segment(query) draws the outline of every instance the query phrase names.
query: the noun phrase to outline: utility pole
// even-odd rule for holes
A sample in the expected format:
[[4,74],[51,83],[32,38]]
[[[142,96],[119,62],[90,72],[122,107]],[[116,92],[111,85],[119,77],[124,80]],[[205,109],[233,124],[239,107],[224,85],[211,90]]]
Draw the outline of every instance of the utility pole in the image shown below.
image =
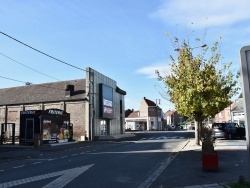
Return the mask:
[[89,89],[88,87],[89,106],[89,124],[88,129],[89,131],[88,136],[88,140],[92,141],[93,139],[93,135],[94,119],[94,110],[93,112],[94,106],[94,74],[91,68],[88,68],[87,70],[89,83],[88,84]]
[[158,117],[159,110],[157,109],[159,109],[158,104],[160,105],[160,99],[156,99],[156,108],[157,122],[157,130],[160,130],[160,126],[159,122]]
[[250,180],[250,139],[250,108],[249,104],[250,98],[250,59],[250,46],[245,46],[240,49],[240,54],[241,72],[242,83],[243,89],[243,93],[245,118],[246,126],[245,125],[246,133],[247,146],[248,156],[248,180]]

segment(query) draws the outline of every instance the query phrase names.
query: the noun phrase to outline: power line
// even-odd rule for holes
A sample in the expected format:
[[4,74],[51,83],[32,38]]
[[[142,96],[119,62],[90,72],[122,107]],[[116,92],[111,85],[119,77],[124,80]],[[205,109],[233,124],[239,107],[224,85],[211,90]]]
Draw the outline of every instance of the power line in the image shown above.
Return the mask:
[[87,71],[83,69],[70,64],[56,58],[41,51],[26,44],[6,34],[0,31],[0,33],[6,36],[19,43],[36,51],[42,54],[55,60],[67,65],[80,70],[85,71]]
[[2,78],[14,81],[22,83],[26,83],[24,84],[29,83],[31,82],[25,82],[17,80],[14,79],[1,76],[0,77],[1,78]]
[[[0,78],[1,78],[14,81],[18,82],[23,83],[26,85],[32,85],[32,83],[30,82],[26,82],[14,79],[6,77],[0,76]],[[49,88],[57,90],[66,90],[64,89],[56,88],[42,85],[36,84],[37,86],[42,87]]]
[[13,61],[14,62],[15,62],[25,67],[34,71],[38,73],[46,76],[54,79],[60,81],[59,79],[55,78],[41,72],[36,70],[21,63],[11,58],[6,55],[4,55],[4,54],[0,52],[0,56],[1,55]]

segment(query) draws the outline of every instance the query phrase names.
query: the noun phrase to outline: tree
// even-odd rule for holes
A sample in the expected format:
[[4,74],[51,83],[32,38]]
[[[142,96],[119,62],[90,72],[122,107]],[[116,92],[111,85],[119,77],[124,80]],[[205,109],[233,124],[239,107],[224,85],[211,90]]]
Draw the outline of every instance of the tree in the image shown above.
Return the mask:
[[[234,78],[234,74],[230,69],[231,64],[230,62],[224,65],[220,66],[221,55],[218,48],[218,42],[213,43],[211,48],[204,44],[199,47],[201,53],[195,56],[193,53],[194,48],[191,48],[189,44],[184,40],[175,51],[179,52],[177,60],[172,56],[170,56],[171,61],[170,66],[170,74],[166,75],[161,75],[157,69],[156,72],[158,79],[164,83],[167,89],[166,93],[167,93],[171,101],[174,105],[179,114],[195,119],[196,124],[195,129],[196,129],[195,140],[196,145],[200,145],[200,132],[203,120],[208,117],[213,116],[231,104],[230,100],[238,91],[237,83]],[[175,37],[175,43],[178,43],[178,39]],[[206,54],[210,51],[210,55]],[[197,41],[201,41],[198,38]]]

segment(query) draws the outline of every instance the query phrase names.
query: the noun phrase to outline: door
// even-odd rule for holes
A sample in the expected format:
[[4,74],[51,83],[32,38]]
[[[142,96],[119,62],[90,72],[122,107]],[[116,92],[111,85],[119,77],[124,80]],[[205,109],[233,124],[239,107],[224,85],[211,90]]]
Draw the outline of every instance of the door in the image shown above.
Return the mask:
[[31,119],[26,119],[25,128],[25,139],[33,139],[34,137],[34,119],[33,118]]

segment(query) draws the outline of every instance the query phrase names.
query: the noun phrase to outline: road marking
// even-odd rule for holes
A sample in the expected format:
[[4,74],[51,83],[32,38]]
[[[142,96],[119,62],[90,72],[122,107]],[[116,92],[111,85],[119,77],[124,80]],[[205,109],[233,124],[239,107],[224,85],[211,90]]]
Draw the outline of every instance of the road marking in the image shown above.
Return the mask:
[[149,188],[151,185],[164,170],[175,158],[178,154],[180,150],[181,150],[187,145],[190,140],[186,141],[185,140],[184,144],[181,144],[181,145],[177,147],[177,151],[172,153],[167,159],[163,161],[159,167],[154,171],[142,182],[136,187],[139,188]]
[[21,168],[25,166],[23,165],[14,167],[12,168]]
[[184,137],[175,136],[169,137],[163,136],[161,137],[157,137],[143,138],[139,140],[158,140],[171,139],[184,139]]
[[61,187],[61,188],[65,186],[81,174],[86,171],[94,165],[95,164],[90,164],[92,165],[88,165],[74,168],[66,170],[60,171],[55,172],[42,175],[36,176],[31,177],[17,180],[12,181],[3,183],[0,184],[0,188],[6,188],[24,184],[41,180],[58,176],[60,176],[60,177],[46,185],[42,188],[50,188]]

